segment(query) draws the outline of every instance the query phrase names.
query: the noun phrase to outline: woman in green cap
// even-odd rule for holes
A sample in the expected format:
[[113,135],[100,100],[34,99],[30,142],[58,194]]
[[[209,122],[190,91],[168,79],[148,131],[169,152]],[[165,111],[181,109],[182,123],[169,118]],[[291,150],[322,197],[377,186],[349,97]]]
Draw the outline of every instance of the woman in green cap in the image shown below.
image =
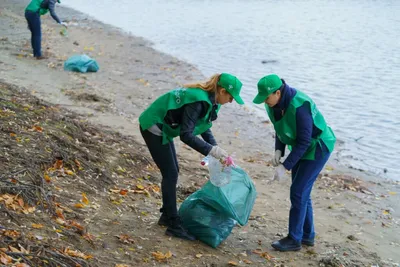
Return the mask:
[[41,36],[42,38],[41,29],[41,23],[40,16],[45,14],[50,11],[50,14],[57,23],[67,27],[67,24],[60,20],[55,12],[55,8],[56,2],[60,3],[60,0],[32,0],[28,5],[25,10],[25,17],[27,21],[29,30],[31,31],[31,45],[33,50],[33,54],[36,59],[43,59],[41,48]]
[[[300,250],[302,245],[313,246],[315,236],[313,220],[313,211],[310,195],[314,183],[333,150],[336,139],[332,129],[327,125],[323,116],[317,108],[314,102],[304,93],[289,86],[275,74],[269,74],[258,81],[258,94],[252,102],[258,104],[265,103],[265,107],[276,132],[275,145],[275,154],[272,161],[276,169],[274,180],[279,180],[287,170],[292,170],[292,182],[290,190],[291,207],[289,217],[289,232],[287,237],[272,243],[273,247],[280,251],[293,251]],[[284,155],[286,144],[291,151],[282,164],[280,160]]]
[[[216,120],[220,106],[235,100],[238,104],[244,104],[239,94],[243,84],[234,76],[226,73],[213,75],[209,80],[203,83],[186,84],[183,88],[178,88],[161,96],[152,103],[139,117],[140,129],[142,135],[153,159],[162,173],[162,181],[161,185],[163,205],[160,210],[162,214],[157,224],[167,227],[165,234],[189,240],[195,239],[183,226],[178,215],[176,199],[176,188],[179,170],[173,139],[178,136],[184,143],[205,156],[210,155],[218,159],[222,159],[228,156],[227,152],[218,146],[211,131],[212,121]],[[201,135],[202,139],[196,136]]]

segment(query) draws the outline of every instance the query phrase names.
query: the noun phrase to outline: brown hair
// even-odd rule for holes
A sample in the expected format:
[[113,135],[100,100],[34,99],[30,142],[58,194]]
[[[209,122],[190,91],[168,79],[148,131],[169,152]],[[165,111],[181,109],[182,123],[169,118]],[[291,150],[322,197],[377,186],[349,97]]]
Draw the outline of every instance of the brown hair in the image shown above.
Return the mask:
[[214,92],[216,93],[222,87],[218,86],[218,82],[221,74],[214,74],[209,80],[205,82],[201,82],[185,84],[184,85],[185,88],[199,88],[205,91],[210,92]]

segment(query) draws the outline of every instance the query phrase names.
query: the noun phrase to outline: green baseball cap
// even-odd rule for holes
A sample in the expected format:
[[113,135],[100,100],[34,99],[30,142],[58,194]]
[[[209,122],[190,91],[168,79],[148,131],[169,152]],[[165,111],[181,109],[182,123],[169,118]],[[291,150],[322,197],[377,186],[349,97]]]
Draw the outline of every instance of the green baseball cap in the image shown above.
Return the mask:
[[270,74],[260,79],[257,85],[258,89],[258,93],[256,97],[254,98],[253,103],[258,104],[260,104],[264,102],[268,97],[271,94],[278,90],[282,85],[282,81],[278,75],[274,74]]
[[239,96],[241,90],[242,84],[238,78],[230,74],[224,73],[222,73],[217,84],[222,87],[229,93],[230,93],[237,103],[241,105],[245,103],[244,102],[240,96],[240,94]]

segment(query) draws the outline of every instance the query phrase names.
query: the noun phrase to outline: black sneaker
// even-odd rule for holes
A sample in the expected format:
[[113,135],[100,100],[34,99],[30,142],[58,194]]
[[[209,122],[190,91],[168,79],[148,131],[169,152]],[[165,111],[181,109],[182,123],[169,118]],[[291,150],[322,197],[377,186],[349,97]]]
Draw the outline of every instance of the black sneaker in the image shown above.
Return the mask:
[[302,239],[302,243],[301,241],[302,244],[308,246],[312,246],[310,247],[314,246],[315,242],[314,243],[314,239]]
[[277,249],[276,250],[284,252],[289,251],[297,251],[301,249],[301,244],[300,242],[296,242],[295,240],[288,236],[278,241],[276,241],[271,244],[273,248]]
[[173,236],[179,238],[192,241],[196,240],[196,238],[187,231],[183,226],[180,220],[180,218],[175,218],[170,220],[170,224],[167,229],[165,233],[165,234],[169,236]]
[[169,219],[166,213],[164,211],[159,219],[158,224],[158,225],[163,226],[167,226],[165,227],[169,226]]

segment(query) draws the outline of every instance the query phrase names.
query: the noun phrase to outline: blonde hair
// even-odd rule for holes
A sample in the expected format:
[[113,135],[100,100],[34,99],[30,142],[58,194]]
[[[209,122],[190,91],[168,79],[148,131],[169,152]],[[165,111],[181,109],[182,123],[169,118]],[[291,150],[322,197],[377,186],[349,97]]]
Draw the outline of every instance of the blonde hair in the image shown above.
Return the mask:
[[205,82],[201,82],[185,84],[184,85],[185,88],[199,88],[207,92],[216,92],[223,87],[218,86],[219,79],[221,75],[222,74],[214,74],[209,80]]

